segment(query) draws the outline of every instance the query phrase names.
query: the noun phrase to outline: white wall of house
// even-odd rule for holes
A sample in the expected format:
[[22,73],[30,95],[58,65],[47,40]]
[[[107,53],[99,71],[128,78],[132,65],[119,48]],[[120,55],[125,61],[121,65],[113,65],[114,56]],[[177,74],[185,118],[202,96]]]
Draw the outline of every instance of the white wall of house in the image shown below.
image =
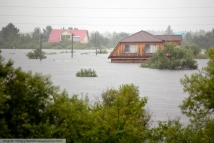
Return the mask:
[[70,35],[70,39],[68,40],[71,40],[71,34],[67,31],[63,31],[60,36],[60,41],[62,41],[61,36],[62,35]]
[[84,38],[84,43],[88,43],[89,39],[88,38],[88,34],[86,34]]

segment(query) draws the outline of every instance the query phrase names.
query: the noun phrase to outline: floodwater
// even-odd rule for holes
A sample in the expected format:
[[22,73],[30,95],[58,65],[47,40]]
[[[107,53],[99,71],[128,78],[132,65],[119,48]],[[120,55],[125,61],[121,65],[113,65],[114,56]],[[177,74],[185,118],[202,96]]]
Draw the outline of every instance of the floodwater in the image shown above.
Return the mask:
[[[96,55],[94,50],[74,50],[73,58],[71,58],[71,53],[61,53],[62,51],[66,51],[70,52],[70,50],[50,50],[44,49],[43,51],[47,53],[55,52],[58,54],[47,55],[47,59],[43,59],[41,62],[39,59],[28,59],[25,54],[33,50],[21,49],[3,49],[1,54],[6,60],[11,59],[15,62],[14,65],[16,67],[21,67],[25,71],[31,70],[33,72],[37,72],[42,73],[45,75],[51,75],[51,78],[54,84],[60,86],[60,89],[66,89],[69,95],[77,94],[82,95],[80,94],[86,95],[87,94],[91,102],[101,99],[101,93],[107,89],[112,88],[118,89],[122,84],[133,84],[139,87],[140,95],[142,97],[146,96],[148,99],[148,103],[146,107],[152,113],[152,117],[155,122],[159,120],[163,121],[180,117],[181,122],[185,124],[188,123],[188,119],[182,115],[178,106],[179,106],[188,94],[183,92],[183,87],[180,83],[180,79],[184,77],[185,74],[190,75],[198,70],[161,70],[142,68],[139,67],[140,63],[112,63],[107,58],[111,51],[107,54],[100,54]],[[85,77],[83,78],[75,76],[77,71],[78,71],[82,68],[90,68],[96,71],[98,77]],[[208,60],[197,60],[200,69],[207,65]]]

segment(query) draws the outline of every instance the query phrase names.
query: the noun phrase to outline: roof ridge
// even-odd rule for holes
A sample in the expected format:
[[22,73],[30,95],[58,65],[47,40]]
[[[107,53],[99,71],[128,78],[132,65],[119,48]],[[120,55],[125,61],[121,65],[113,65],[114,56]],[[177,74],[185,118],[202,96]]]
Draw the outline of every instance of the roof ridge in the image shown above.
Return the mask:
[[143,31],[143,30],[140,31],[135,33],[131,35],[129,35],[129,36],[122,39],[120,41],[124,40],[130,37],[139,33]]
[[154,35],[157,36],[183,36],[181,35]]
[[164,40],[162,39],[161,39],[150,33],[146,31],[143,31],[155,38],[160,40]]

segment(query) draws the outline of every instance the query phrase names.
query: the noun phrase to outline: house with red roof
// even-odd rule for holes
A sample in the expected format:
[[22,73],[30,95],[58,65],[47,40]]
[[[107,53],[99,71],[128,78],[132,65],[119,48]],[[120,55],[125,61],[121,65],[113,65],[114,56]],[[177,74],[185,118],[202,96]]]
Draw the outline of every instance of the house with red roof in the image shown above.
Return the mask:
[[73,36],[73,41],[79,42],[82,43],[88,43],[89,39],[88,35],[88,31],[86,30],[78,30],[74,29],[76,30],[70,29],[52,29],[52,30],[50,34],[48,42],[60,42],[65,40],[72,41],[72,34]]
[[125,38],[118,42],[118,43],[114,49],[111,53],[108,58],[111,59],[111,62],[120,63],[126,63],[143,62],[145,61],[152,56],[152,54],[156,52],[158,49],[162,49],[164,48],[163,44],[166,42],[173,43],[177,45],[181,45],[182,37],[182,35],[154,35],[142,30]]

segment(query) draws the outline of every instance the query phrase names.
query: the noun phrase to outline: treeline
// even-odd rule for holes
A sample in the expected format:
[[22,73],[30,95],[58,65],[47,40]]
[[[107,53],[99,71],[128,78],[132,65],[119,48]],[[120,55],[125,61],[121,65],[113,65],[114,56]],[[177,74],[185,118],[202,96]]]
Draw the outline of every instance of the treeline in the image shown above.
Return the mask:
[[[4,26],[0,32],[0,49],[10,49],[14,48],[19,49],[34,49],[39,48],[39,43],[41,34],[42,34],[42,38],[43,46],[44,49],[71,49],[72,45],[72,43],[68,41],[64,41],[57,43],[50,43],[48,42],[49,36],[52,30],[52,26],[47,26],[46,28],[41,30],[38,26],[32,31],[34,32],[26,33],[20,33],[19,29],[14,25],[14,24],[10,23],[5,27]],[[113,34],[108,35],[107,34],[108,38],[103,36],[103,35],[98,32],[92,32],[89,36],[89,43],[84,43],[74,42],[73,44],[73,48],[76,49],[96,49],[94,48],[101,49],[112,48],[116,45],[118,41],[125,37],[126,37],[130,34],[126,33],[118,33],[114,32]]]
[[[46,28],[41,30],[38,26],[32,31],[34,32],[26,33],[20,33],[19,29],[14,25],[14,24],[10,23],[1,29],[0,34],[0,48],[5,49],[17,48],[18,49],[35,49],[39,47],[40,34],[44,35],[43,36],[43,48],[46,49],[71,49],[72,43],[67,41],[65,41],[57,43],[51,43],[47,42],[49,38],[49,36],[52,30],[52,26],[47,26]],[[96,47],[97,49],[114,48],[119,41],[124,38],[130,35],[129,33],[122,32],[118,33],[114,32],[115,33],[109,33],[107,32],[102,34],[98,32],[91,32],[93,33],[89,33],[89,43],[84,43],[74,42],[73,46],[75,50],[76,49],[93,49]],[[204,32],[206,31],[201,30],[197,33],[189,32],[183,36],[182,46],[189,45],[196,45],[200,48],[205,49],[210,47],[214,47],[214,29],[211,30],[213,31]],[[159,31],[159,33],[154,31],[148,31],[154,34],[173,34],[173,31],[169,25],[164,33]]]
[[214,47],[214,29],[211,29],[213,30],[207,32],[203,31],[202,31],[198,33],[193,33],[189,32],[184,36],[182,44],[185,45],[198,45],[200,48],[205,49],[209,48],[210,47]]
[[188,97],[184,99],[180,106],[181,112],[190,119],[188,124],[184,125],[177,119],[173,119],[166,121],[159,121],[157,126],[153,126],[150,112],[144,108],[148,99],[145,97],[140,97],[138,87],[132,84],[121,85],[119,89],[108,89],[99,96],[103,99],[91,103],[87,97],[75,95],[69,96],[66,91],[60,91],[58,87],[54,86],[49,76],[45,76],[39,73],[25,72],[18,68],[14,68],[12,61],[5,62],[0,55],[0,138],[65,138],[67,143],[92,142],[131,143],[133,142],[142,143],[146,142],[151,143],[160,142],[175,143],[198,142],[209,143],[214,142],[214,138],[213,134],[214,130],[214,104],[213,100],[214,96],[214,49],[212,47],[209,52],[210,59],[207,67],[191,75],[190,77],[186,76],[180,81],[184,87],[184,91],[189,93]]

